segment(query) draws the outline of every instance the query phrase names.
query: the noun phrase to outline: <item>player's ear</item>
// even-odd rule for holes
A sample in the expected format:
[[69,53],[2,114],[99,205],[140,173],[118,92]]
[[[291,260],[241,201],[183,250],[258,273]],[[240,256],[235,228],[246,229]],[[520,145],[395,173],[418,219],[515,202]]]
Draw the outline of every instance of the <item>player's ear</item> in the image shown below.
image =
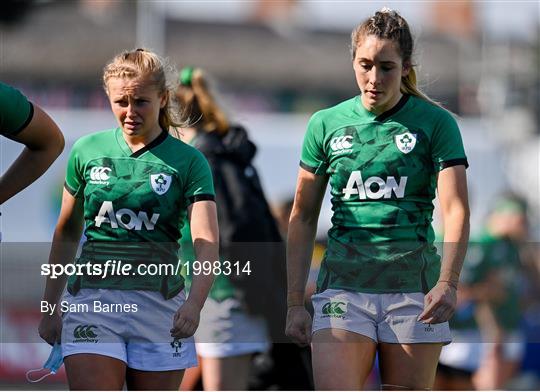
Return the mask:
[[404,61],[402,67],[402,77],[407,77],[412,67],[412,65],[410,61]]
[[170,92],[166,91],[161,95],[160,100],[160,108],[162,109],[167,105],[169,97],[169,93]]

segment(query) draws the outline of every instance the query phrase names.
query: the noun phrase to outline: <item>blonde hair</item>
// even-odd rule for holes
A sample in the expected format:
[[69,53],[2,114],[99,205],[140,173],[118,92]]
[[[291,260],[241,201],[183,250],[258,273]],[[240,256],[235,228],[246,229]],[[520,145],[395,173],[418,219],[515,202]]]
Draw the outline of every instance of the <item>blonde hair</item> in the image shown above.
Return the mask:
[[181,72],[181,82],[176,92],[176,98],[182,108],[182,120],[193,125],[197,124],[199,128],[207,132],[216,132],[222,135],[226,133],[229,129],[230,124],[225,113],[218,105],[208,85],[208,81],[203,71],[199,68],[194,68],[186,67]]
[[355,57],[357,48],[366,36],[373,35],[380,39],[385,39],[390,40],[397,44],[397,48],[404,65],[409,68],[408,74],[401,79],[401,85],[400,89],[401,93],[413,95],[429,102],[437,106],[442,107],[439,103],[435,101],[422,92],[417,85],[417,79],[412,58],[414,43],[408,24],[404,18],[395,11],[384,7],[382,10],[377,12],[354,29],[351,35],[351,51],[353,62]]
[[124,51],[116,56],[104,67],[103,76],[103,82],[105,91],[108,95],[108,81],[112,78],[121,78],[134,79],[142,77],[148,77],[157,88],[160,94],[165,94],[166,98],[166,103],[164,107],[160,109],[159,116],[159,126],[168,132],[170,127],[179,127],[183,126],[182,122],[175,119],[177,111],[173,106],[175,104],[171,98],[173,95],[174,87],[168,82],[167,73],[174,73],[174,67],[165,60],[155,53],[146,49],[139,49]]

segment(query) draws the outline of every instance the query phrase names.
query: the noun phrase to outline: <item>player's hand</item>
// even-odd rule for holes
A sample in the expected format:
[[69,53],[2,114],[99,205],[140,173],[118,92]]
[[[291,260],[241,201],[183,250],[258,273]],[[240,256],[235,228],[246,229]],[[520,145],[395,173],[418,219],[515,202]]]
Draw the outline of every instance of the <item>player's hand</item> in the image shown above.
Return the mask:
[[456,287],[448,282],[439,282],[424,296],[424,311],[419,315],[418,320],[426,324],[434,324],[446,322],[451,318],[456,308],[457,298],[457,292]]
[[53,315],[45,314],[42,318],[39,325],[38,330],[39,336],[44,340],[51,345],[61,341],[62,324],[62,320],[60,315],[55,311]]
[[194,334],[198,327],[200,319],[200,314],[201,308],[194,303],[188,299],[177,311],[174,316],[173,321],[173,326],[170,331],[172,337],[179,338],[185,338],[190,337]]
[[302,347],[309,345],[311,342],[311,338],[312,320],[310,315],[303,305],[293,306],[288,308],[285,333],[289,337],[298,345]]

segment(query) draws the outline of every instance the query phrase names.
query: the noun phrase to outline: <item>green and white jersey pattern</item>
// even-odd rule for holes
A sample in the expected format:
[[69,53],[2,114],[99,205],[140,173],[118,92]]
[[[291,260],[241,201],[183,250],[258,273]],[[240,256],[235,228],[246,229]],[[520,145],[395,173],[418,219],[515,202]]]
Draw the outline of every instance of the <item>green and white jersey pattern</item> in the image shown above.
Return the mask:
[[6,136],[14,136],[25,128],[30,122],[33,116],[34,111],[33,106],[19,90],[0,82],[0,134]]
[[[133,265],[135,271],[137,264],[167,264],[176,265],[182,226],[190,204],[202,200],[214,200],[214,194],[211,171],[205,158],[200,152],[163,131],[161,135],[144,148],[133,153],[125,142],[120,127],[88,135],[77,141],[72,149],[67,168],[65,187],[73,196],[84,199],[85,241],[79,263],[104,263],[108,260],[114,260]],[[180,275],[168,273],[154,276],[137,274],[130,276],[109,275],[104,278],[100,276],[71,276],[68,287],[72,293],[81,288],[95,288],[148,290],[159,291],[167,298],[175,295],[183,288],[183,280]]]
[[431,223],[438,171],[454,165],[468,165],[457,123],[450,113],[417,97],[405,95],[395,107],[377,116],[364,108],[358,95],[331,108],[315,113],[310,120],[304,141],[300,163],[301,167],[318,175],[328,175],[332,199],[332,226],[328,234],[328,245],[318,279],[318,292],[328,288],[352,290],[365,293],[426,292],[436,283],[440,269],[440,259],[433,245],[434,235]]

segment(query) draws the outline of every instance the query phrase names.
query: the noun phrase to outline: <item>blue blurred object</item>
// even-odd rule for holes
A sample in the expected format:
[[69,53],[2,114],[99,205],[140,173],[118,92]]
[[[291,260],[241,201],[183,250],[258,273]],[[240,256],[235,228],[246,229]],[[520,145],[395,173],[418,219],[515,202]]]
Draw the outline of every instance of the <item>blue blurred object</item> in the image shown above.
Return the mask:
[[524,315],[523,324],[523,329],[526,340],[526,346],[525,353],[522,364],[522,371],[535,373],[540,379],[540,304],[534,308],[530,310]]
[[[49,356],[42,368],[38,369],[32,369],[27,372],[26,375],[27,380],[32,383],[36,383],[41,381],[48,376],[52,374],[56,374],[58,370],[59,370],[63,363],[62,348],[61,343],[57,342],[52,348]],[[35,380],[30,379],[30,375],[38,371],[44,370],[45,369],[49,370],[49,373],[46,374]]]

